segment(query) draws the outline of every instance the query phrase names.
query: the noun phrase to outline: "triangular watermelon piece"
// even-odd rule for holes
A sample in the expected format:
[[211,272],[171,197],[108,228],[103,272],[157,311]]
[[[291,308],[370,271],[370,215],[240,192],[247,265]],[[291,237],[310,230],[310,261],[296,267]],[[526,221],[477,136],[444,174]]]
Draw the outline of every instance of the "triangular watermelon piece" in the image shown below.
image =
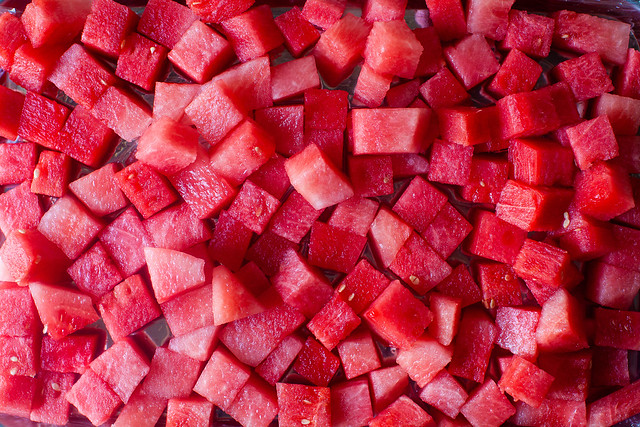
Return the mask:
[[191,255],[178,251],[167,249],[145,247],[144,251],[153,289],[157,300],[160,304],[165,302],[177,295],[203,284],[205,281],[205,275],[204,271],[205,261]]
[[98,320],[99,316],[93,307],[91,297],[79,291],[69,288],[37,282],[31,282],[29,286],[31,294],[42,322],[49,335],[56,340],[74,332]]
[[220,325],[252,315],[266,310],[255,297],[244,285],[227,267],[220,265],[213,270],[213,277],[212,281],[213,291],[213,306],[214,320],[215,325]]

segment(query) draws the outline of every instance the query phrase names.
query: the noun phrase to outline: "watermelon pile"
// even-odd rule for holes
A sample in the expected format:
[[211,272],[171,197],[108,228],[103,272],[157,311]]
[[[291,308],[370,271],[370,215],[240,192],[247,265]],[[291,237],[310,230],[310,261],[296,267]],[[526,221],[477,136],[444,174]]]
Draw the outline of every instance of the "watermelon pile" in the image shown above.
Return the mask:
[[120,426],[311,426],[610,426],[640,414],[640,315],[637,296],[640,286],[640,57],[629,23],[570,10],[541,13],[519,9],[513,0],[363,0],[305,0],[283,7],[246,0],[150,0],[141,8],[110,0],[35,0],[0,14],[0,381],[0,422],[13,425],[20,419],[61,426],[71,421]]

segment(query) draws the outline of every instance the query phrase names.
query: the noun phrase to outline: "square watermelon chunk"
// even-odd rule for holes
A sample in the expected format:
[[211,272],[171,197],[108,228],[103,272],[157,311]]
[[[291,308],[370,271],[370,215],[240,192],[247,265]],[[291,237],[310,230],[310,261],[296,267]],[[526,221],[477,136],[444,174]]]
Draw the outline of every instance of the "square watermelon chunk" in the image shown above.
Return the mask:
[[558,352],[562,352],[579,350],[588,347],[588,345],[584,321],[585,316],[584,309],[578,299],[570,294],[567,290],[560,288],[542,305],[542,310],[536,332],[536,338],[539,349],[543,351]]
[[96,215],[100,217],[113,213],[125,207],[128,203],[126,198],[119,188],[114,180],[114,176],[118,169],[117,163],[109,163],[104,166],[70,183],[69,188],[77,198],[81,201]]
[[9,12],[5,12],[0,15],[0,38],[1,42],[0,55],[0,67],[6,71],[10,71],[15,51],[22,45],[28,41],[27,35],[19,17]]
[[304,340],[297,334],[291,334],[282,340],[278,346],[256,367],[255,372],[273,386],[281,379],[297,357],[304,344]]
[[426,403],[436,408],[452,419],[457,417],[462,407],[468,398],[468,394],[459,382],[444,368],[422,389],[419,395],[420,399]]
[[65,395],[70,391],[75,381],[75,375],[71,373],[60,373],[44,371],[40,371],[36,377],[36,385],[34,397],[31,408],[30,419],[32,422],[60,425],[66,425],[69,421],[69,402],[65,399]]
[[559,81],[564,82],[570,87],[575,97],[576,101],[584,101],[612,91],[614,87],[600,58],[597,53],[589,53],[576,58],[570,59],[560,63],[552,71],[555,76]]
[[[370,154],[381,154],[422,153],[432,142],[431,138],[424,138],[431,121],[431,111],[423,108],[385,108],[383,109],[357,109],[352,112],[353,155]],[[370,132],[373,126],[378,130],[374,133]]]
[[198,397],[190,397],[186,398],[173,398],[168,400],[167,409],[167,425],[171,426],[178,425],[195,425],[200,426],[209,425],[213,412],[213,404],[202,398]]
[[172,351],[163,347],[158,347],[155,351],[150,365],[150,369],[141,386],[141,392],[148,395],[163,399],[188,397],[191,393],[197,380],[200,369],[200,362],[187,356]]
[[95,373],[91,370],[87,370],[65,395],[67,401],[77,408],[78,412],[88,418],[91,423],[97,426],[105,423],[118,408],[123,403],[120,399],[109,386]]
[[103,245],[98,241],[89,249],[76,259],[76,261],[66,270],[79,288],[89,294],[95,297],[101,297],[122,281],[123,278],[118,268],[105,250]]
[[284,39],[284,44],[294,57],[298,57],[318,40],[320,36],[320,32],[308,21],[304,17],[300,9],[296,5],[289,10],[273,19],[281,32]]
[[474,425],[478,425],[498,427],[516,412],[515,408],[501,391],[493,380],[487,379],[483,384],[474,389],[466,403],[462,406],[461,411],[465,418]]
[[247,382],[251,374],[250,368],[239,361],[223,347],[219,346],[214,352],[198,379],[193,389],[197,393],[204,397],[210,402],[226,411],[231,405],[240,391]]
[[28,376],[19,376],[7,375],[3,373],[0,377],[0,412],[6,414],[24,418],[29,418],[30,413],[36,390],[36,380]]
[[277,235],[282,237],[294,243],[299,243],[304,236],[308,233],[312,225],[322,213],[322,210],[315,210],[298,192],[294,190],[289,195],[279,209],[275,212],[269,225],[269,230]]
[[62,153],[46,150],[40,153],[39,159],[34,171],[33,179],[31,185],[31,190],[33,193],[45,195],[53,197],[62,197],[66,190],[71,176],[72,168],[71,158]]
[[534,407],[539,407],[542,403],[550,388],[555,379],[552,375],[541,369],[534,364],[518,356],[513,356],[510,360],[507,368],[503,373],[498,384],[499,388],[510,395],[517,401],[522,401],[527,404]]
[[4,185],[19,184],[26,180],[32,179],[36,163],[36,145],[28,142],[12,144],[4,143],[0,144],[0,183]]
[[165,178],[153,169],[141,161],[136,161],[113,175],[121,190],[133,204],[141,215],[145,218],[149,217],[165,208],[177,200],[177,195]]
[[0,229],[6,238],[14,230],[20,229],[24,230],[36,228],[43,214],[43,210],[37,195],[32,193],[30,189],[30,183],[28,180],[10,190],[0,195]]
[[506,49],[517,50],[537,58],[545,58],[549,55],[551,47],[555,24],[553,18],[520,10],[513,9],[509,13],[509,22],[505,36],[502,42],[502,46]]
[[309,329],[320,342],[330,351],[357,328],[361,321],[360,319],[338,293],[334,295],[330,301],[315,315],[307,325]]
[[272,13],[268,5],[261,5],[224,21],[221,24],[223,30],[234,49],[239,60],[244,62],[264,55],[283,44],[284,40],[279,30],[274,21]]
[[478,308],[473,307],[463,310],[458,333],[455,341],[455,345],[449,371],[453,375],[472,380],[479,383],[483,381],[489,363],[489,359],[497,336],[497,330],[493,321],[486,312]]
[[33,46],[38,47],[46,45],[52,46],[57,44],[62,45],[67,45],[81,32],[87,17],[91,10],[91,2],[86,0],[73,0],[69,1],[47,0],[41,0],[28,4],[25,8],[21,19],[27,34]]
[[62,338],[55,339],[48,335],[43,335],[40,352],[40,366],[42,370],[64,373],[72,373],[83,374],[89,367],[89,365],[96,355],[104,349],[105,341],[104,332],[96,329],[85,329],[84,331],[72,334]]
[[339,427],[346,427],[356,425],[366,425],[373,417],[373,413],[368,382],[366,378],[362,378],[356,380],[344,382],[331,387],[331,417],[332,425]]
[[366,327],[362,326],[356,329],[337,345],[338,353],[347,379],[351,379],[375,370],[381,367],[381,363],[370,331]]
[[419,387],[423,387],[433,380],[438,373],[448,365],[452,358],[453,350],[451,347],[445,347],[427,333],[425,333],[414,342],[410,347],[400,349],[398,353],[397,362],[407,373],[411,379],[415,381]]
[[491,92],[501,97],[521,92],[525,92],[533,90],[543,71],[542,66],[522,52],[517,49],[512,49],[501,64],[500,68],[491,82],[488,88]]
[[191,164],[196,160],[198,145],[198,134],[195,129],[166,117],[162,117],[153,122],[145,131],[138,141],[135,157],[149,166],[166,176],[176,174]]
[[[163,71],[166,61],[168,49],[143,36],[136,33],[132,33],[124,40],[124,46],[118,58],[116,71],[116,75],[124,80],[133,84],[147,91],[153,90],[155,81],[160,80],[160,75]],[[167,0],[170,4],[175,2]]]
[[429,15],[438,36],[444,42],[464,37],[467,33],[467,26],[465,14],[461,0],[427,0],[426,5],[429,11]]
[[150,0],[146,5],[137,27],[138,32],[163,45],[172,50],[183,35],[198,18],[192,10],[172,0]]
[[11,81],[29,91],[41,93],[51,88],[47,80],[56,63],[61,53],[61,48],[44,47],[38,48],[33,48],[30,43],[25,43],[16,50],[9,75]]
[[104,93],[96,102],[91,110],[91,114],[112,130],[119,136],[128,141],[132,141],[140,136],[152,122],[152,117],[149,106],[143,99],[129,92],[119,88],[111,86]]
[[387,425],[410,425],[418,427],[426,427],[434,423],[433,419],[429,414],[410,398],[406,395],[402,395],[395,401],[381,412],[377,414],[375,418],[369,422],[369,426],[374,427],[383,427]]
[[14,141],[18,135],[20,119],[21,118],[25,97],[22,93],[9,89],[4,86],[0,86],[0,136]]
[[122,43],[128,34],[133,31],[138,22],[138,16],[130,9],[127,6],[120,4],[113,0],[94,0],[92,3],[92,9],[85,23],[81,38],[82,43],[89,48],[102,54],[112,59],[116,59],[119,55],[122,48]]
[[241,266],[253,235],[252,231],[247,228],[239,221],[225,211],[223,211],[219,214],[209,247],[209,253],[213,260],[217,261],[226,266],[233,271],[237,271]]
[[20,337],[0,336],[0,368],[4,374],[8,373],[13,376],[33,376],[39,371],[38,348],[38,341],[35,335]]
[[[500,65],[484,36],[472,30],[472,34],[457,42],[454,46],[444,47],[444,55],[450,67],[462,83],[467,90],[477,85],[499,71]],[[472,0],[470,6],[471,7],[478,3]],[[473,16],[470,9],[469,17]]]
[[201,328],[214,324],[212,289],[211,284],[205,284],[175,297],[164,303],[160,307],[163,314],[171,331],[174,336],[182,336]]
[[396,76],[409,79],[414,77],[424,48],[404,20],[373,22],[372,28],[367,38],[367,42],[363,55],[366,64],[373,70],[381,75]]
[[205,279],[204,270],[205,261],[196,257],[183,252],[167,249],[145,247],[144,252],[151,280],[151,284],[157,301],[161,304],[184,292],[204,284]]
[[498,41],[503,40],[507,31],[509,20],[509,13],[515,0],[470,0],[468,5],[467,24],[468,31],[473,34],[480,34],[491,39]]
[[331,225],[337,228],[348,231],[361,236],[366,236],[368,233],[374,220],[379,205],[376,201],[366,198],[354,197],[338,204],[329,218],[327,224]]
[[312,225],[309,243],[309,252],[308,257],[309,263],[321,268],[347,273],[352,270],[361,254],[367,241],[366,237],[317,221]]
[[70,112],[69,108],[55,101],[33,92],[27,92],[25,99],[20,119],[20,123],[17,134],[25,139],[55,150],[55,146],[58,137],[58,133],[62,128],[65,121]]
[[336,289],[340,293],[347,295],[347,302],[356,313],[360,314],[389,285],[390,281],[384,274],[373,267],[366,258],[359,261],[355,266],[340,283]]
[[316,387],[299,384],[277,383],[276,388],[279,411],[278,417],[280,425],[308,425],[327,426],[331,425],[331,416],[330,389],[327,387]]

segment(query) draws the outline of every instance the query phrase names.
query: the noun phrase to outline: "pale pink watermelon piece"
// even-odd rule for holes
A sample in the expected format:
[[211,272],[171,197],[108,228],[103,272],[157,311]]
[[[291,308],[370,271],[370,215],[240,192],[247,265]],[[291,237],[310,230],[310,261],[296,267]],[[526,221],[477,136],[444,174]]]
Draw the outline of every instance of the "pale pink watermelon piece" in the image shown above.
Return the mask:
[[214,325],[220,325],[262,312],[265,308],[234,274],[230,270],[224,266],[220,265],[213,270],[212,288],[213,300]]
[[204,283],[205,279],[204,272],[205,261],[185,253],[168,249],[154,248],[144,248],[145,257],[151,278],[151,282],[157,301],[161,304],[178,295],[188,290],[196,287]]

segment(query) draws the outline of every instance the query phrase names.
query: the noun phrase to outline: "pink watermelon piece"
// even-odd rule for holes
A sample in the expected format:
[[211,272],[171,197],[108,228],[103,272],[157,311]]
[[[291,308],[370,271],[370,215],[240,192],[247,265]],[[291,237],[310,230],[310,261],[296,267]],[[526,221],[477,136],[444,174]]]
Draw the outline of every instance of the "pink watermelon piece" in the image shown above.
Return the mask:
[[164,399],[188,397],[191,393],[197,380],[200,369],[200,362],[187,356],[172,351],[163,347],[157,347],[150,364],[150,368],[141,385],[141,391],[145,394]]
[[578,300],[564,289],[558,289],[542,306],[542,310],[536,332],[536,338],[539,349],[545,351],[569,351],[582,349],[588,346],[584,322],[584,312]]
[[515,408],[501,391],[493,380],[487,379],[484,383],[476,388],[470,395],[466,403],[462,406],[461,411],[465,418],[474,425],[499,426],[516,412]]
[[275,390],[259,378],[255,376],[251,376],[245,385],[238,393],[234,401],[227,411],[234,419],[244,425],[251,425],[259,427],[267,427],[271,423],[278,413],[277,396]]
[[26,6],[22,18],[22,22],[25,28],[26,33],[34,47],[39,47],[45,45],[68,44],[80,33],[91,10],[91,2],[86,0],[58,1],[60,0],[41,0],[32,3]]
[[2,356],[0,356],[0,366],[3,372],[19,376],[34,376],[38,370],[38,348],[37,350],[38,341],[33,334],[30,336],[18,337],[4,336],[0,337],[0,348]]
[[596,97],[614,89],[613,83],[609,77],[598,53],[589,53],[577,58],[570,59],[560,63],[553,69],[553,73],[558,80],[566,83],[571,89],[577,102],[582,101]]
[[461,298],[442,294],[436,292],[432,292],[429,297],[429,307],[433,314],[433,321],[429,324],[428,329],[429,334],[441,344],[445,346],[450,345],[458,331],[462,306],[462,302]]
[[304,344],[304,340],[296,334],[291,334],[283,339],[277,347],[256,367],[255,372],[273,386],[283,377],[296,358]]
[[409,378],[405,371],[398,365],[394,365],[389,367],[379,369],[372,371],[368,374],[371,386],[371,394],[374,410],[379,413],[401,396],[409,384]]
[[213,412],[213,404],[202,398],[196,397],[189,397],[187,398],[173,398],[168,400],[167,409],[167,425],[209,425]]
[[373,413],[369,390],[369,385],[366,378],[359,379],[345,382],[332,386],[330,395],[331,403],[331,424],[338,427],[346,427],[356,425],[366,425],[373,417]]
[[484,378],[486,373],[494,343],[497,337],[497,331],[493,321],[486,312],[478,308],[467,308],[462,314],[458,333],[456,337],[451,363],[449,366],[449,372],[454,375],[480,383]]
[[467,26],[465,14],[460,0],[447,0],[443,1],[433,0],[427,0],[426,4],[429,11],[429,15],[438,36],[444,42],[460,38],[467,34]]
[[354,197],[343,202],[337,205],[327,223],[337,228],[348,231],[361,236],[366,236],[370,229],[378,208],[378,203],[370,199],[362,197]]
[[357,102],[357,105],[363,105],[372,108],[380,107],[383,102],[392,82],[392,76],[379,73],[366,64],[364,64],[361,69],[354,91],[354,102]]
[[212,304],[212,288],[210,284],[195,288],[173,298],[161,305],[161,310],[174,336],[181,336],[206,326],[213,325],[214,319]]
[[294,57],[298,57],[318,40],[320,36],[320,32],[308,21],[304,17],[300,9],[296,5],[284,13],[276,17],[274,21],[281,32],[284,39],[284,44]]
[[145,130],[138,143],[135,157],[165,175],[172,175],[178,173],[196,160],[198,144],[198,133],[192,128],[167,118],[160,118]]
[[75,375],[71,373],[60,373],[44,371],[40,371],[36,378],[36,386],[29,419],[34,422],[61,425],[68,424],[70,409],[69,403],[65,398],[66,393],[70,391],[75,381]]
[[315,385],[325,387],[329,384],[336,373],[340,365],[340,360],[332,353],[314,339],[312,337],[308,337],[298,355],[293,367],[296,372]]
[[372,427],[382,427],[388,425],[403,425],[415,427],[425,427],[433,423],[431,416],[415,402],[405,395],[402,395],[370,421],[369,425]]
[[144,252],[156,300],[161,304],[178,295],[186,291],[194,288],[204,283],[205,279],[204,274],[204,261],[186,253],[167,249],[145,247]]
[[97,426],[105,423],[118,408],[122,403],[120,399],[109,386],[95,373],[89,368],[80,378],[66,394],[65,397],[81,414],[88,418],[91,423]]
[[283,44],[284,40],[278,28],[275,24],[271,10],[268,5],[263,5],[251,9],[243,13],[226,20],[221,23],[222,28],[234,49],[239,60],[244,62],[264,55]]
[[466,391],[458,381],[445,369],[442,369],[420,392],[419,398],[426,403],[436,408],[452,419],[456,418],[467,399],[468,395]]
[[168,349],[178,353],[183,354],[201,362],[205,362],[210,358],[215,346],[218,341],[218,336],[222,328],[214,325],[209,325],[192,331],[179,336],[175,336],[170,339],[168,345]]
[[513,0],[501,1],[503,0],[471,0],[468,5],[467,24],[467,28],[470,33],[483,35],[494,40],[499,41],[505,37],[509,21],[509,13],[514,2]]
[[311,319],[307,325],[308,328],[321,343],[330,351],[357,328],[361,321],[339,294],[335,294],[329,302]]
[[125,39],[123,48],[118,58],[116,70],[116,76],[147,91],[152,91],[154,87],[155,81],[160,80],[160,76],[165,66],[168,50],[167,48],[137,33],[133,32],[128,35]]
[[218,23],[224,20],[237,15],[245,11],[251,7],[256,0],[235,0],[231,1],[219,0],[215,0],[203,3],[193,0],[187,0],[187,4],[192,11],[201,17],[204,22]]
[[[427,230],[430,223],[435,219],[439,212],[447,202],[447,196],[420,176],[416,176],[405,189],[393,206],[393,211],[396,213],[419,233],[423,233]],[[375,239],[375,233],[372,234]],[[379,212],[383,212],[382,208]]]
[[95,117],[108,127],[112,129],[116,134],[127,141],[131,141],[141,136],[146,129],[152,122],[152,117],[149,106],[140,98],[122,89],[110,86],[103,94],[92,107],[91,112]]
[[541,405],[551,386],[555,378],[551,375],[538,367],[534,364],[518,356],[513,356],[510,361],[508,367],[503,373],[498,384],[500,389],[513,397],[516,401],[520,400],[531,406],[536,407]]
[[[69,188],[79,200],[83,202],[95,215],[101,217],[117,211],[123,208],[127,205],[127,200],[124,195],[114,181],[114,175],[118,171],[118,167],[116,163],[109,163],[104,166],[70,183]],[[100,195],[98,198],[96,194]]]
[[570,353],[547,353],[540,357],[537,364],[542,369],[551,375],[555,378],[550,387],[546,399],[564,399],[576,401],[582,401],[587,399],[591,378],[593,358],[591,349],[578,352]]
[[628,385],[589,404],[587,408],[587,415],[588,413],[587,423],[595,425],[613,425],[630,417],[639,411],[637,398],[640,382],[636,381]]
[[165,82],[156,82],[154,95],[153,114],[153,119],[157,120],[162,117],[167,117],[174,120],[189,123],[189,119],[184,116],[186,107],[191,103],[201,90],[201,86],[196,84],[169,83]]
[[382,21],[374,22],[371,30],[367,38],[367,43],[363,55],[366,64],[378,73],[388,75],[393,75],[409,79],[414,77],[423,51],[423,47],[414,34],[403,20],[394,20],[392,21]]
[[250,316],[264,311],[264,307],[234,274],[227,268],[223,266],[219,266],[213,269],[212,290],[212,295],[214,319],[214,325],[220,325]]
[[299,384],[277,383],[276,388],[279,411],[278,415],[280,423],[284,425],[301,425],[304,419],[310,423],[307,425],[331,425],[331,417],[330,390],[328,387],[316,387]]
[[228,409],[234,400],[236,396],[247,382],[250,376],[250,371],[249,367],[240,362],[224,348],[219,346],[213,353],[210,359],[200,375],[193,389],[197,393],[204,397],[209,401],[224,410]]
[[[353,151],[354,155],[370,154],[418,153],[424,151],[432,141],[423,137],[430,123],[431,115],[429,110],[418,108],[407,108],[405,109],[360,109],[352,111],[353,133]],[[375,134],[370,132],[371,127],[375,125],[378,130]]]
[[356,329],[337,345],[338,353],[347,379],[351,379],[375,370],[381,367],[380,360],[378,356],[375,343],[369,330],[363,326]]
[[112,0],[96,0],[92,2],[92,9],[86,20],[82,33],[81,40],[85,46],[106,56],[114,59],[118,57],[120,53],[122,43],[128,34],[132,31],[138,22],[138,17],[131,9]]
[[198,18],[189,8],[169,0],[151,0],[146,5],[137,27],[138,32],[163,45],[172,50],[183,35]]
[[317,70],[315,60],[312,56],[307,56],[302,58],[296,59],[278,65],[271,68],[271,90],[273,101],[277,102],[300,96],[308,89],[317,88],[320,86],[320,79]]
[[506,33],[501,45],[507,49],[518,50],[537,58],[543,58],[548,56],[550,52],[555,23],[553,18],[524,11],[512,9],[509,13],[509,21]]
[[23,25],[19,17],[9,12],[6,12],[0,15],[0,37],[2,40],[2,48],[0,48],[0,67],[5,70],[10,71],[15,52],[19,47],[27,42],[28,38]]
[[302,12],[302,17],[312,24],[325,30],[332,26],[337,21],[342,17],[346,7],[346,0],[311,0],[306,2],[305,3]]
[[538,353],[536,337],[536,330],[540,317],[540,309],[536,308],[516,307],[498,307],[495,322],[498,333],[496,340],[498,346],[518,355],[530,360],[534,360]]
[[419,387],[423,387],[433,380],[438,373],[451,361],[453,350],[451,347],[445,347],[428,334],[423,334],[409,348],[403,348],[398,352],[397,363],[406,371],[410,378],[416,382]]
[[353,269],[366,243],[366,237],[355,234],[348,231],[339,229],[328,224],[316,221],[311,228],[308,259],[309,263],[321,268],[347,273]]
[[121,273],[100,242],[98,241],[89,249],[79,257],[67,270],[67,271],[78,287],[85,292],[95,297],[101,297],[123,280]]
[[384,21],[391,21],[401,19],[403,19],[406,6],[407,6],[407,1],[403,0],[369,0],[364,3],[362,16],[367,22]]
[[23,183],[0,195],[0,229],[6,237],[13,231],[19,229],[25,230],[36,228],[43,214],[43,211],[37,195],[33,194],[30,190],[31,185],[29,181],[24,181]]
[[[475,86],[488,78],[498,72],[500,65],[484,36],[476,31],[472,31],[474,34],[468,36],[461,40],[453,46],[444,48],[444,54],[449,66],[463,84],[467,90]],[[472,0],[470,6],[473,7],[478,3]],[[469,17],[472,17],[472,10],[470,10]]]

